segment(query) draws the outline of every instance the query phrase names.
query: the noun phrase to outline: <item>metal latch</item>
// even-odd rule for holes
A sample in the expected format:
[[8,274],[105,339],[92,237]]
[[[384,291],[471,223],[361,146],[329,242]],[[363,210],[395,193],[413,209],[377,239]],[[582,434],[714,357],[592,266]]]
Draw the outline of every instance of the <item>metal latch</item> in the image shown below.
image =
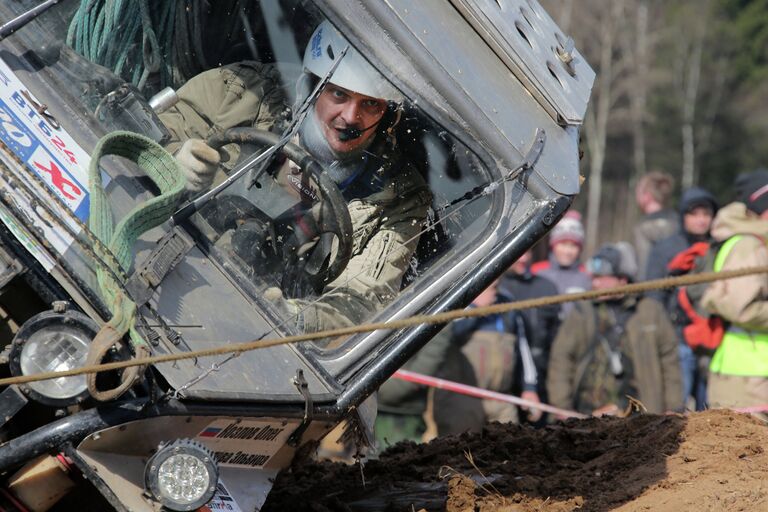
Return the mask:
[[302,369],[297,369],[296,375],[293,380],[293,383],[303,397],[305,402],[305,409],[303,421],[290,436],[287,441],[287,444],[293,447],[297,447],[299,444],[304,433],[310,424],[312,420],[313,403],[311,395],[308,389],[308,384],[306,380]]
[[514,180],[519,174],[529,169],[533,168],[535,164],[538,160],[544,148],[546,141],[546,134],[545,130],[541,128],[537,128],[534,137],[534,139],[522,162],[515,168],[510,171],[504,179],[508,181]]

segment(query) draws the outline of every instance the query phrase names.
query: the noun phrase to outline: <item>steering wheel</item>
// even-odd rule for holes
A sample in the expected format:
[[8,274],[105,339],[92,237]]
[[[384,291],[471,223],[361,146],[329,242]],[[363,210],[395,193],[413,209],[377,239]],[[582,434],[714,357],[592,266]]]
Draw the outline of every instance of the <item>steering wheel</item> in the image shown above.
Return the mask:
[[[306,150],[292,143],[286,143],[279,152],[299,166],[300,174],[288,174],[289,185],[300,198],[300,205],[304,208],[297,208],[291,234],[282,242],[282,255],[284,267],[281,283],[282,291],[289,297],[297,296],[309,285],[317,292],[341,275],[352,255],[352,223],[345,199],[336,184]],[[232,237],[234,249],[236,239],[241,240],[240,251],[263,253],[266,249],[256,242],[264,239],[263,234],[269,230],[270,217],[246,198],[237,197],[237,212],[241,212],[248,218],[243,222],[238,222]],[[233,143],[238,145],[251,144],[270,147],[281,139],[276,133],[249,127],[239,127],[211,136],[206,143],[213,148],[219,150],[225,145]],[[335,256],[330,261],[334,237],[338,242]],[[252,260],[249,254],[237,254],[247,261]],[[232,202],[232,196],[223,196],[218,199],[229,198]]]

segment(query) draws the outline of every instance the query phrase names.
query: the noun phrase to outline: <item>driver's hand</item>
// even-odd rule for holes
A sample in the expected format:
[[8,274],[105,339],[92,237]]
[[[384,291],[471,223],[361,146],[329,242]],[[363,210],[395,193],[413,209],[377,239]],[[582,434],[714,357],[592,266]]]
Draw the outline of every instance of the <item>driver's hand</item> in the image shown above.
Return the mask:
[[183,170],[186,181],[186,190],[193,193],[199,192],[210,187],[213,182],[216,171],[221,158],[219,152],[209,146],[202,139],[190,139],[184,142],[175,157]]
[[294,299],[287,299],[283,297],[282,290],[276,287],[269,287],[264,292],[263,297],[273,304],[285,321],[303,330],[303,318],[301,305]]

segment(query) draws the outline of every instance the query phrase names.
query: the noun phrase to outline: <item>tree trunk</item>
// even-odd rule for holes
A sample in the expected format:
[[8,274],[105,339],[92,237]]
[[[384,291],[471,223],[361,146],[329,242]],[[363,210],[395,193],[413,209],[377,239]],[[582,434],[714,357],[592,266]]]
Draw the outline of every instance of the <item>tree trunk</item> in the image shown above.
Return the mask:
[[710,0],[705,0],[696,3],[696,11],[701,14],[695,27],[691,50],[684,68],[684,81],[682,127],[681,125],[683,149],[682,176],[681,182],[683,189],[690,188],[696,181],[695,157],[696,153],[695,140],[695,114],[700,80],[703,48],[706,32]]
[[633,161],[635,169],[634,178],[647,172],[646,161],[645,123],[646,103],[649,73],[648,68],[648,5],[643,1],[639,1],[637,11],[637,32],[635,89],[631,99],[633,124]]
[[[650,76],[649,72],[648,43],[649,8],[647,0],[638,0],[637,4],[635,26],[635,34],[628,30],[622,31],[623,36],[622,40],[626,59],[631,59],[631,84],[629,97],[633,150],[633,170],[630,174],[626,188],[622,193],[625,201],[631,196],[639,177],[647,172],[645,127],[647,100]],[[637,209],[628,207],[623,213],[620,224],[622,233],[630,233],[637,220]]]
[[589,151],[589,181],[587,207],[585,252],[590,255],[594,252],[598,235],[602,188],[602,180],[607,134],[607,127],[612,101],[612,92],[614,53],[614,41],[616,29],[623,14],[624,6],[624,0],[614,0],[611,4],[610,12],[607,20],[600,25],[600,62],[596,90],[592,105],[594,109],[590,110],[585,122],[585,132],[587,139]]

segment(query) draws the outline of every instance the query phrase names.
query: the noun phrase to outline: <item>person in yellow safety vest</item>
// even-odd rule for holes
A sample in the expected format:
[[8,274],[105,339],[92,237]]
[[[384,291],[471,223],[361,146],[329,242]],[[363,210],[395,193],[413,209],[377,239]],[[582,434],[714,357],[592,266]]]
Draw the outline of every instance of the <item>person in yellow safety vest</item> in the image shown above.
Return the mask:
[[[711,407],[745,408],[768,404],[768,275],[762,274],[712,282],[704,294],[700,303],[706,310],[723,318],[729,325],[721,343],[717,349],[710,364],[709,395]],[[714,262],[714,271],[722,271],[768,265],[768,170],[762,169],[741,175],[736,180],[737,200],[717,212],[711,232],[714,239],[722,243]],[[768,415],[763,414],[762,418],[768,420]]]

